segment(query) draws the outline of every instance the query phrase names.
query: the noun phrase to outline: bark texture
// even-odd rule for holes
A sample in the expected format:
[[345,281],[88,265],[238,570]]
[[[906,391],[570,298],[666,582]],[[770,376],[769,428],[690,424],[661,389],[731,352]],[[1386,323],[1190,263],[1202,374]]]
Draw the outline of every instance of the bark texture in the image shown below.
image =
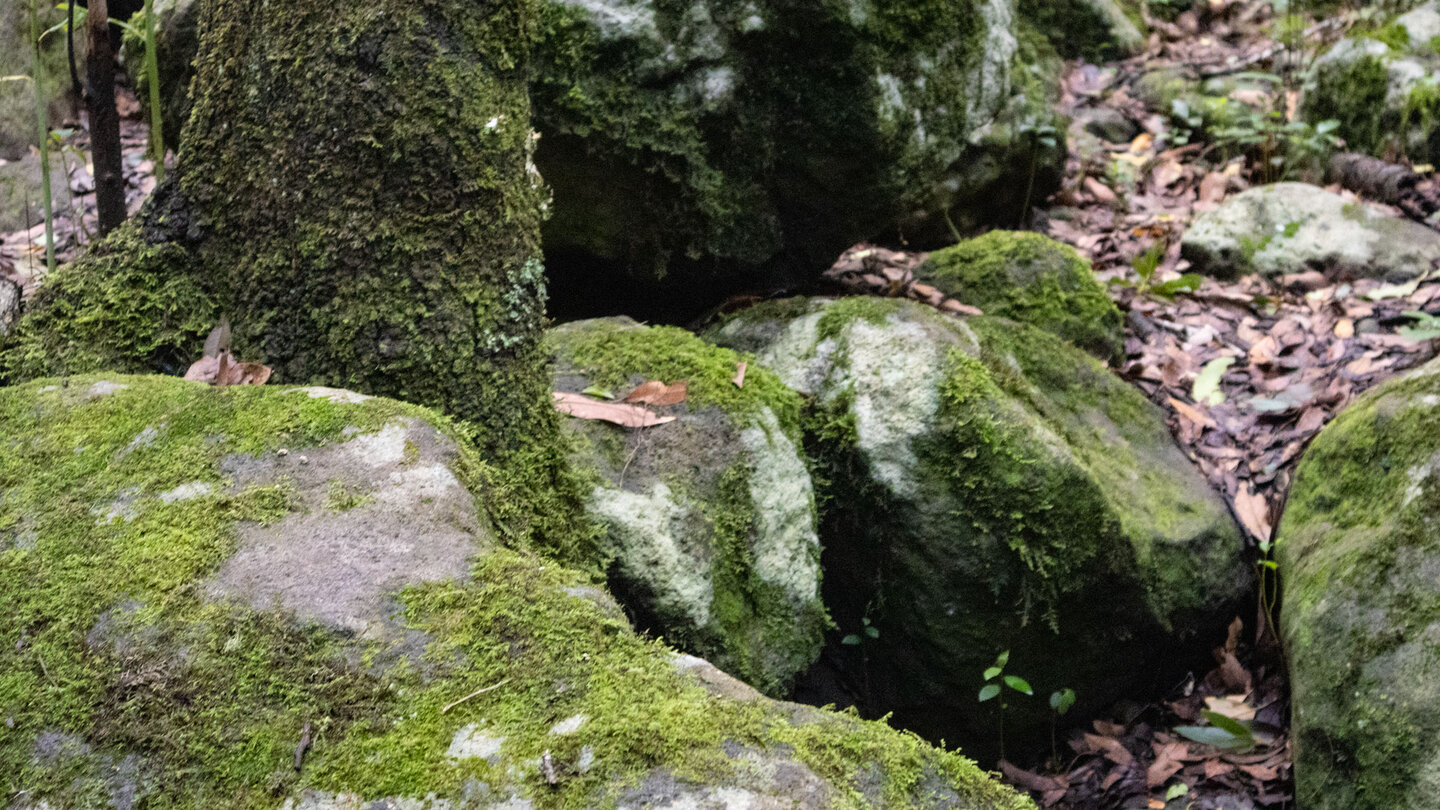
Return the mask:
[[532,166],[525,64],[532,10],[528,0],[379,0],[358,4],[216,0],[204,6],[194,109],[181,138],[179,169],[135,221],[51,280],[0,357],[0,373],[7,381],[97,369],[174,372],[198,354],[203,334],[224,314],[233,323],[236,353],[274,366],[278,381],[330,384],[436,406],[473,421],[493,446],[517,444],[548,418],[538,344],[545,306],[538,233],[546,193]]

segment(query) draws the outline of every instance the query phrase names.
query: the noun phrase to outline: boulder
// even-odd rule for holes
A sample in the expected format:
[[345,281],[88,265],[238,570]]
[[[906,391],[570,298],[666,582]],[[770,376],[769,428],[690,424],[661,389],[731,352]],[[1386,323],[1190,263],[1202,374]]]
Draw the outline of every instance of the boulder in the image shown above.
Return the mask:
[[605,529],[600,546],[610,569],[610,587],[644,627],[685,651],[706,657],[725,671],[773,695],[785,694],[794,678],[818,657],[828,620],[820,595],[820,555],[813,488],[800,434],[801,398],[750,357],[741,388],[733,382],[743,357],[674,327],[645,328],[626,317],[565,324],[547,333],[554,390],[572,393],[605,389],[618,399],[646,381],[687,384],[683,402],[646,406],[675,422],[638,430],[592,419],[566,419],[571,461],[586,481],[586,512]]
[[855,700],[868,711],[892,712],[901,725],[975,750],[994,752],[996,708],[976,701],[984,671],[1002,650],[1010,650],[1010,673],[1029,679],[1038,697],[1013,699],[1003,718],[1006,741],[1022,740],[1048,728],[1047,694],[1064,686],[1077,690],[1080,715],[1169,684],[1186,669],[1177,651],[1185,640],[1218,638],[1252,583],[1238,531],[1223,502],[1173,444],[1160,410],[1082,351],[1039,329],[995,317],[952,318],[920,304],[892,299],[858,298],[841,300],[801,299],[769,303],[741,312],[709,334],[721,344],[752,352],[793,388],[814,399],[809,421],[818,479],[828,481],[822,514],[826,603],[848,642],[829,648],[806,686],[823,700]]
[[868,236],[936,243],[948,237],[944,211],[962,225],[1019,218],[1031,177],[1036,201],[1057,184],[1064,156],[1050,102],[1060,64],[1049,44],[1031,30],[1012,0],[959,0],[953,3],[810,0],[673,5],[627,0],[551,0],[547,6],[532,88],[537,128],[543,135],[535,161],[554,192],[554,214],[545,226],[546,252],[559,311],[587,310],[622,299],[631,315],[657,306],[654,286],[664,282],[667,302],[704,300],[718,290],[748,283],[782,285],[789,278],[815,275],[851,244]]
[[1431,162],[1440,156],[1440,86],[1433,78],[1440,69],[1440,2],[1432,1],[1364,30],[1363,34],[1342,39],[1319,57],[1311,68],[1302,113],[1310,122],[1337,121],[1335,134],[1345,139],[1348,148],[1381,156],[1388,152],[1400,152],[1416,162]]
[[1316,437],[1300,462],[1277,535],[1276,554],[1285,591],[1280,619],[1292,682],[1292,733],[1299,804],[1312,810],[1430,807],[1440,786],[1440,682],[1432,675],[1440,654],[1440,360],[1390,381],[1355,401]]
[[1285,182],[1249,189],[1198,215],[1182,238],[1182,254],[1200,273],[1227,279],[1251,272],[1271,276],[1315,270],[1343,279],[1376,278],[1402,282],[1428,272],[1440,257],[1440,234],[1414,221],[1398,218],[1367,202],[1351,201],[1319,187],[1302,183]]
[[1058,335],[1104,360],[1120,358],[1123,347],[1122,315],[1091,272],[1090,264],[1071,247],[1034,232],[994,231],[936,252],[916,271],[918,276],[953,297],[993,315],[1027,323]]
[[1131,0],[1018,0],[1018,11],[1021,19],[1047,37],[1061,54],[1068,58],[1082,57],[1096,63],[1136,54],[1144,49],[1146,28],[1139,4]]
[[214,388],[173,378],[89,375],[0,389],[0,782],[10,807],[475,808],[692,806],[1032,808],[1030,802],[987,778],[969,761],[873,722],[765,699],[700,659],[679,655],[634,633],[590,577],[524,550],[507,548],[479,509],[496,471],[478,459],[450,422],[418,407],[321,388]]

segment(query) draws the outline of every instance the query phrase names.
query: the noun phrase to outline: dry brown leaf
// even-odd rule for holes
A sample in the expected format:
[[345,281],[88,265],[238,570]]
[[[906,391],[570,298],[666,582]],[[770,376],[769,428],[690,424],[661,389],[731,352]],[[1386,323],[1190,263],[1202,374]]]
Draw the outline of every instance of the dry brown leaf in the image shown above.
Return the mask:
[[1147,806],[1148,810],[1164,810],[1166,803],[1164,800],[1155,798],[1149,798],[1147,801]]
[[1243,484],[1236,493],[1234,503],[1236,514],[1243,526],[1260,542],[1269,541],[1273,528],[1271,522],[1268,503],[1264,497],[1254,492],[1249,484]]
[[1218,172],[1209,172],[1201,181],[1199,185],[1199,202],[1214,204],[1225,200],[1228,183],[1228,177]]
[[1249,721],[1255,717],[1256,709],[1248,704],[1244,694],[1233,694],[1224,696],[1209,696],[1204,699],[1208,710],[1232,719],[1243,721]]
[[1093,751],[1101,752],[1105,758],[1121,766],[1127,766],[1133,763],[1134,759],[1132,754],[1121,744],[1119,740],[1112,737],[1086,733],[1083,738]]
[[1184,767],[1184,763],[1181,758],[1186,754],[1187,746],[1183,743],[1169,743],[1161,747],[1156,752],[1156,758],[1147,769],[1146,776],[1147,784],[1151,789],[1163,784]]
[[1103,204],[1110,204],[1115,202],[1117,198],[1113,190],[1097,179],[1091,176],[1086,176],[1083,181],[1083,189],[1098,201]]
[[1151,133],[1146,132],[1138,135],[1133,139],[1129,147],[1130,153],[1136,155],[1141,154],[1149,150],[1153,143],[1154,137]]
[[1234,654],[1225,652],[1218,671],[1227,689],[1247,693],[1251,690],[1251,677],[1249,672],[1239,663]]
[[946,299],[940,304],[939,308],[943,311],[949,312],[960,315],[984,315],[983,311],[978,308],[968,305],[954,299]]
[[1003,759],[999,763],[1000,770],[1006,781],[1011,784],[1029,791],[1045,792],[1065,787],[1054,777],[1040,775],[1030,771],[1022,769]]
[[1216,427],[1215,423],[1207,414],[1195,407],[1173,397],[1169,397],[1167,402],[1179,413],[1190,421],[1202,426],[1212,428]]
[[748,364],[747,361],[739,361],[737,364],[737,371],[731,382],[738,388],[743,388],[747,368]]
[[272,369],[260,363],[248,362],[237,362],[228,351],[222,351],[217,355],[205,357],[191,365],[184,376],[185,380],[205,382],[221,387],[233,385],[264,385],[273,373]]
[[1204,774],[1206,779],[1214,779],[1229,773],[1236,767],[1219,759],[1209,759],[1204,762]]
[[657,405],[671,405],[678,404],[684,401],[688,394],[688,384],[684,381],[668,385],[660,381],[652,380],[641,384],[624,397],[622,401],[627,403]]
[[579,394],[573,393],[553,392],[555,408],[563,413],[578,418],[605,421],[625,427],[636,428],[650,427],[675,421],[675,416],[660,416],[639,405],[620,403],[599,402]]
[[1239,765],[1239,769],[1259,781],[1273,781],[1279,778],[1279,774],[1277,769],[1271,766],[1263,765]]

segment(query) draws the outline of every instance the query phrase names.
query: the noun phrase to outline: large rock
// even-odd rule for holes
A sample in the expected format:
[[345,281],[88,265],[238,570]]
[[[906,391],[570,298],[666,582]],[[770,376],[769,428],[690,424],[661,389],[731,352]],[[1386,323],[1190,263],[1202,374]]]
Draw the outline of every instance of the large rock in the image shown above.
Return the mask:
[[1339,195],[1306,183],[1285,182],[1254,188],[1231,197],[1216,208],[1198,215],[1182,238],[1182,254],[1201,273],[1227,279],[1251,272],[1269,276],[1316,270],[1342,278],[1380,278],[1393,281],[1406,280],[1430,271],[1440,256],[1440,233],[1409,220],[1394,217],[1365,202],[1348,202]]
[[[545,227],[546,250],[559,307],[584,307],[597,293],[613,301],[616,278],[650,289],[663,278],[679,296],[764,277],[815,274],[860,237],[905,235],[920,242],[948,238],[943,211],[962,224],[1018,218],[1032,174],[1036,201],[1057,181],[1064,148],[1051,137],[1055,119],[1049,103],[1059,65],[1047,43],[1028,31],[1012,0],[801,2],[696,3],[676,5],[630,0],[550,0],[533,85],[536,125],[543,135],[536,161],[554,191],[554,214]],[[654,306],[654,300],[637,294],[636,306]]]
[[610,586],[646,628],[766,692],[779,696],[818,656],[828,621],[820,595],[820,554],[813,489],[800,434],[801,399],[769,371],[750,361],[741,388],[732,382],[742,357],[673,327],[645,328],[626,318],[571,323],[549,331],[546,341],[553,354],[552,375],[556,391],[576,393],[602,386],[620,398],[644,381],[685,382],[689,388],[684,403],[652,406],[652,411],[677,418],[671,423],[643,430],[626,429],[599,420],[568,419],[572,459],[587,479],[587,513],[605,528],[601,549],[610,563]]
[[1092,274],[1090,264],[1071,247],[1032,232],[994,231],[933,253],[916,274],[948,294],[987,313],[1034,325],[1060,336],[1104,360],[1118,359],[1122,350],[1122,318],[1116,306]]
[[1292,678],[1292,737],[1295,741],[1297,798],[1305,808],[1359,810],[1433,806],[1440,787],[1440,683],[1433,674],[1440,657],[1440,362],[1434,362],[1364,395],[1318,435],[1301,461],[1278,534],[1277,555],[1285,590],[1280,620]]
[[1440,2],[1430,1],[1360,35],[1342,39],[1316,60],[1309,75],[1303,113],[1312,122],[1335,120],[1339,125],[1334,133],[1345,139],[1348,148],[1384,156],[1385,152],[1401,152],[1416,162],[1431,162],[1440,156],[1440,90],[1433,78],[1440,69]]
[[678,655],[632,632],[607,596],[586,577],[534,554],[503,548],[476,505],[491,474],[445,420],[416,407],[329,389],[215,389],[173,378],[94,376],[0,388],[0,788],[12,807],[350,808],[491,807],[894,807],[1030,808],[1030,803],[984,776],[970,762],[876,723],[767,700],[699,659]]
[[712,332],[717,342],[753,352],[793,388],[815,399],[811,422],[820,476],[830,482],[822,524],[826,604],[851,643],[831,649],[811,685],[829,700],[849,695],[870,711],[893,712],[901,725],[978,750],[995,741],[994,708],[975,702],[983,671],[1002,650],[1011,650],[1009,672],[1028,678],[1039,696],[1013,700],[1004,718],[1007,740],[1045,728],[1048,692],[1070,686],[1078,692],[1082,713],[1170,682],[1181,641],[1212,638],[1251,583],[1238,532],[1223,503],[1175,447],[1159,410],[1081,351],[1038,329],[987,316],[960,321],[915,303],[885,299],[789,300],[748,309]]

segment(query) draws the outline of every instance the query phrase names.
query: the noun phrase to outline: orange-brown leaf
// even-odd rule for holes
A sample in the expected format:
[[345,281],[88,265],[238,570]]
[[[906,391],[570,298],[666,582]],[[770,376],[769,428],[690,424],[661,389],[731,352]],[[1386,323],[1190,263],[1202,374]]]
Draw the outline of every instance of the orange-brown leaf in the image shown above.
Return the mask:
[[640,405],[620,403],[599,402],[588,398],[580,394],[571,393],[553,392],[555,407],[561,412],[576,418],[605,421],[625,427],[640,428],[659,425],[674,421],[676,416],[660,416]]
[[660,381],[652,380],[641,384],[623,398],[623,402],[637,404],[660,405],[671,405],[678,404],[684,401],[688,394],[688,384],[683,381],[668,385]]

